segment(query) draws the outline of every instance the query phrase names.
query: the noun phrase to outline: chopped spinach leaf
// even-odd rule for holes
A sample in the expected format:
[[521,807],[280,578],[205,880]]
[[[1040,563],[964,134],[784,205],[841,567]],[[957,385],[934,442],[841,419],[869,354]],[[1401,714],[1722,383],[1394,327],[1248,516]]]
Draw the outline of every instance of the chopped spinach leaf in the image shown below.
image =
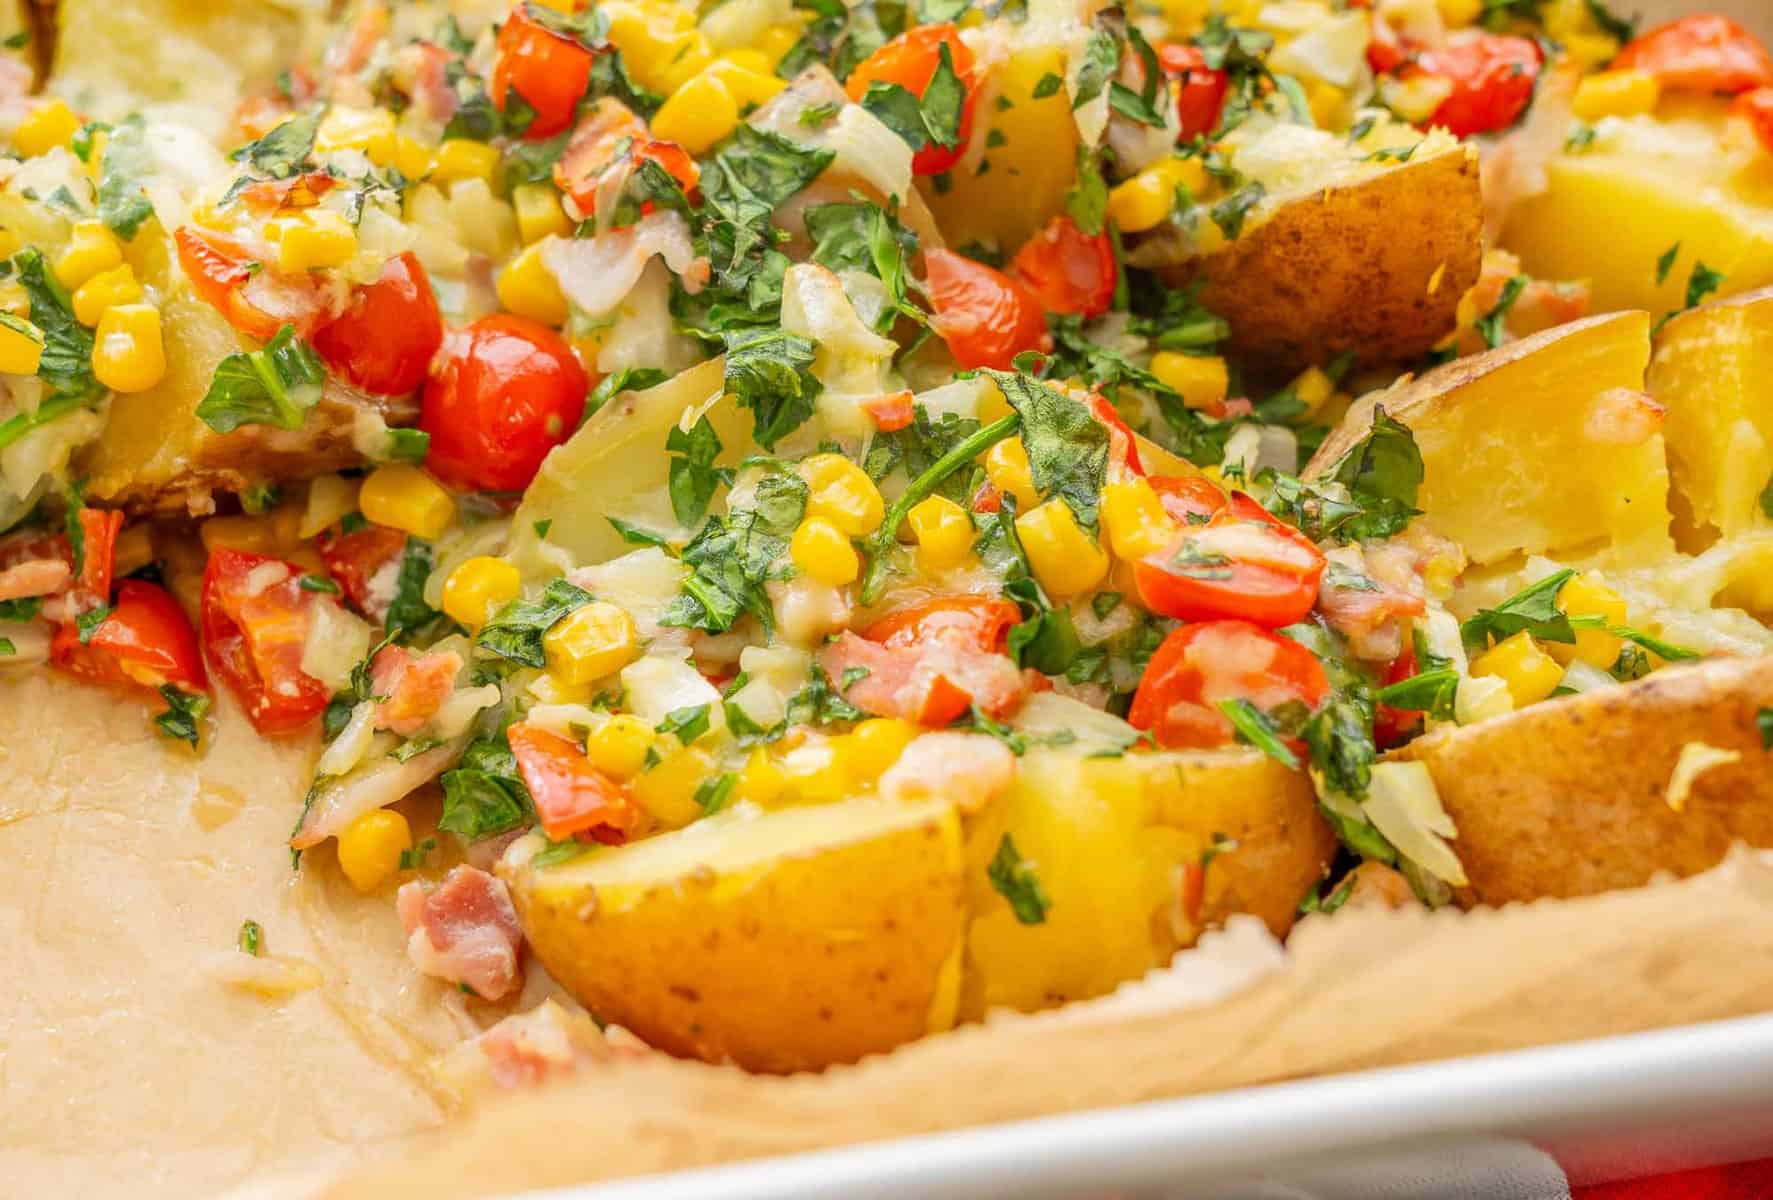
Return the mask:
[[591,594],[563,579],[553,579],[546,585],[540,597],[534,600],[518,599],[507,604],[479,631],[475,645],[491,654],[519,665],[540,668],[546,664],[542,640],[547,631],[570,613],[592,601]]
[[990,884],[1007,902],[1018,922],[1024,925],[1043,924],[1052,905],[1032,865],[1021,857],[1010,834],[1006,832],[1002,836],[986,874]]
[[326,373],[318,356],[297,337],[293,326],[284,325],[263,349],[228,355],[217,366],[211,385],[195,411],[208,427],[219,433],[230,433],[245,425],[267,425],[289,430],[300,429],[308,413],[319,401]]

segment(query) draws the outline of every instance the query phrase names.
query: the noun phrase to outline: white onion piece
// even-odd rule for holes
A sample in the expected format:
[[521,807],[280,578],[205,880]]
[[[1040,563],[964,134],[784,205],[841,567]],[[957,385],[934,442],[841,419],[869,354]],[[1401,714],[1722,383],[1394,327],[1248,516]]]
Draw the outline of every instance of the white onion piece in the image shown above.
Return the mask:
[[342,778],[321,783],[289,845],[296,850],[306,849],[338,834],[362,814],[393,804],[437,777],[456,761],[467,739],[459,737],[401,763],[390,756],[359,768]]
[[347,774],[367,757],[375,738],[374,720],[376,704],[370,700],[355,705],[346,724],[320,757],[315,768],[316,778],[335,778]]
[[568,299],[588,316],[599,317],[613,311],[637,284],[648,263],[656,255],[690,287],[695,257],[687,221],[676,211],[656,211],[629,227],[602,232],[591,238],[569,239],[551,236],[542,244],[542,260]]

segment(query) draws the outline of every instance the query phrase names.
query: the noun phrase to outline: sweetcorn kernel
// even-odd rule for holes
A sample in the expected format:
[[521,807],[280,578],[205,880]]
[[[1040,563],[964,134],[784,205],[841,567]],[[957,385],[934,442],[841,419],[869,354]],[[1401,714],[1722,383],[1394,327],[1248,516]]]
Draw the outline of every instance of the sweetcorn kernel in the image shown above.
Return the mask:
[[1014,497],[1019,507],[1025,511],[1040,503],[1040,496],[1032,478],[1032,471],[1024,444],[1018,436],[996,443],[986,451],[984,466],[988,480],[999,493]]
[[1229,373],[1225,359],[1215,356],[1195,356],[1172,351],[1162,351],[1152,356],[1150,368],[1153,375],[1182,396],[1184,402],[1189,408],[1212,410],[1223,404],[1229,392]]
[[[1588,575],[1576,575],[1559,590],[1558,605],[1570,617],[1600,617],[1609,627],[1627,624],[1628,608],[1626,601],[1616,591]],[[1623,640],[1605,629],[1577,628],[1575,644],[1546,643],[1545,650],[1562,665],[1578,660],[1602,670],[1612,668],[1624,645]]]
[[853,787],[871,786],[899,757],[918,733],[917,727],[906,721],[894,718],[876,718],[860,722],[849,734],[837,740],[841,743],[840,757]]
[[550,184],[546,183],[522,184],[512,190],[512,201],[521,240],[527,245],[551,235],[565,236],[571,232],[572,224],[561,205],[559,192]]
[[1474,659],[1471,664],[1471,674],[1478,676],[1496,676],[1504,681],[1517,709],[1544,699],[1559,686],[1564,669],[1550,655],[1546,654],[1531,634],[1523,631],[1500,642]]
[[906,519],[916,539],[918,563],[927,571],[941,571],[960,565],[970,556],[975,539],[974,525],[966,510],[951,499],[938,495],[928,497],[911,508]]
[[354,888],[363,894],[373,891],[399,871],[401,855],[412,847],[411,828],[405,817],[394,810],[384,808],[372,810],[355,819],[337,837],[337,854],[339,865]]
[[1579,119],[1593,123],[1610,116],[1636,116],[1653,112],[1660,98],[1660,84],[1655,76],[1643,70],[1623,69],[1602,72],[1582,78],[1573,101],[1573,109]]
[[427,540],[434,540],[447,529],[455,514],[455,502],[448,492],[420,468],[407,464],[391,464],[377,469],[366,478],[359,494],[359,505],[364,516],[373,523],[401,530]]
[[444,613],[471,631],[478,631],[494,612],[521,595],[521,576],[516,567],[502,559],[488,556],[478,556],[467,560],[455,568],[446,579],[442,591],[441,603]]
[[1303,372],[1293,380],[1291,387],[1295,397],[1304,406],[1304,410],[1292,420],[1302,423],[1313,420],[1335,394],[1336,386],[1334,381],[1326,371],[1314,366]]
[[71,297],[76,320],[89,327],[97,326],[105,310],[114,305],[136,303],[145,293],[128,262],[111,269],[94,275],[79,287]]
[[0,323],[0,373],[18,375],[34,375],[39,368],[45,344],[43,332],[28,321],[9,314],[9,319]]
[[75,223],[69,243],[55,259],[54,272],[59,282],[70,291],[77,289],[95,275],[119,266],[123,262],[122,247],[110,230],[102,222],[92,220]]
[[865,537],[878,529],[884,517],[884,501],[877,487],[862,468],[841,454],[821,453],[810,457],[799,464],[798,472],[810,489],[807,511],[809,516],[823,517],[848,537]]
[[95,379],[113,391],[126,394],[146,391],[161,382],[167,370],[161,314],[153,305],[137,303],[114,305],[105,310],[97,326],[91,363]]
[[397,135],[394,147],[392,165],[410,180],[423,179],[431,172],[435,157],[432,149],[409,135],[403,133]]
[[1136,233],[1152,229],[1168,217],[1175,208],[1179,189],[1185,189],[1191,197],[1199,199],[1210,187],[1210,178],[1198,159],[1172,156],[1150,166],[1111,189],[1108,200],[1108,215],[1123,232]]
[[1484,0],[1436,0],[1436,5],[1443,20],[1449,27],[1460,28],[1474,24],[1483,13],[1485,8]]
[[787,82],[773,74],[773,68],[765,63],[761,55],[740,49],[727,54],[706,68],[704,74],[711,74],[722,82],[741,107],[760,105],[777,95],[787,86]]
[[539,243],[530,245],[508,264],[497,278],[496,290],[502,306],[510,312],[548,326],[561,326],[569,315],[568,303],[554,275],[542,259],[542,247]]
[[397,142],[396,120],[393,112],[380,108],[362,108],[343,105],[332,105],[316,131],[315,148],[322,153],[344,150],[362,151],[376,166],[386,167],[394,160]]
[[1143,477],[1132,481],[1110,483],[1103,488],[1101,513],[1103,526],[1114,554],[1124,560],[1138,560],[1166,549],[1175,535],[1175,527],[1155,489]]
[[775,70],[782,59],[799,41],[802,35],[798,27],[788,24],[772,25],[763,31],[752,43],[752,48],[763,57],[769,70]]
[[706,752],[686,746],[670,754],[632,779],[631,788],[634,799],[659,825],[669,828],[678,828],[688,824],[703,813],[695,798],[698,790],[713,771],[713,760]]
[[809,517],[800,524],[790,540],[790,556],[796,567],[813,579],[832,587],[841,587],[854,581],[860,575],[860,557],[850,539],[828,520],[821,517]]
[[786,773],[764,747],[759,746],[753,749],[739,773],[734,795],[734,801],[769,806],[780,798],[786,786]]
[[1036,578],[1052,598],[1062,600],[1086,593],[1102,582],[1108,572],[1109,560],[1095,539],[1079,525],[1069,505],[1060,498],[1043,503],[1018,517],[1016,521],[1017,531]]
[[740,103],[724,79],[710,72],[704,72],[693,77],[672,93],[653,118],[651,128],[656,137],[676,143],[693,155],[702,155],[731,133],[739,121]]
[[278,267],[287,274],[342,266],[356,255],[358,247],[356,231],[344,214],[328,209],[310,208],[291,215],[276,218],[266,224],[266,237],[278,247]]
[[610,602],[596,601],[579,608],[555,624],[544,637],[543,641],[549,672],[562,682],[569,684],[587,684],[607,677],[639,658],[641,651],[636,625],[626,610]]
[[647,755],[657,739],[654,729],[640,718],[629,714],[617,714],[591,732],[586,739],[586,755],[590,762],[600,770],[620,780],[628,780],[638,775],[644,769]]
[[432,179],[441,183],[469,179],[491,180],[500,163],[500,154],[495,146],[469,139],[447,139],[438,147],[432,168]]
[[36,104],[20,123],[13,134],[13,147],[23,156],[29,158],[44,154],[55,148],[68,146],[81,124],[80,120],[62,100],[56,99]]

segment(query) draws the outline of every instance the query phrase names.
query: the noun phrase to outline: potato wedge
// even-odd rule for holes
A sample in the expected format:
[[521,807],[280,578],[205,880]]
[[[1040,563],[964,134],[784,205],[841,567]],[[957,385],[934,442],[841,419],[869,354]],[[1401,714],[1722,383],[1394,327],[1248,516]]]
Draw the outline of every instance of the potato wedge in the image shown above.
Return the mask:
[[1760,497],[1773,478],[1773,289],[1763,289],[1709,304],[1677,316],[1666,324],[1656,338],[1646,382],[1653,398],[1668,410],[1663,432],[1668,448],[1671,484],[1697,528],[1727,537],[1769,525]]
[[544,867],[507,860],[506,873],[532,946],[552,974],[602,1019],[621,1024],[665,1051],[772,1072],[789,1072],[848,1062],[953,1025],[966,920],[961,824],[948,804],[890,805],[869,800],[773,811],[740,808],[629,846],[593,850],[575,861]]
[[1476,152],[1458,147],[1281,203],[1223,248],[1166,273],[1176,287],[1203,280],[1202,303],[1231,323],[1231,350],[1280,372],[1324,364],[1351,350],[1362,364],[1385,364],[1419,359],[1453,330],[1458,301],[1479,278],[1483,211]]
[[[1549,701],[1477,725],[1436,731],[1395,752],[1392,757],[1426,763],[1459,833],[1454,844],[1471,882],[1461,902],[1490,904],[1585,895],[1643,884],[1660,871],[1687,876],[1715,865],[1735,840],[1759,847],[1773,846],[1773,769],[1756,723],[1758,715],[1773,706],[1773,655],[1671,667],[1631,684]],[[1740,759],[1699,774],[1678,812],[1668,797],[1670,780],[1685,747],[1697,742],[1738,754]]]
[[[1251,749],[1215,752],[1140,754],[1108,759],[1035,751],[1025,756],[1016,786],[968,824],[967,885],[973,914],[962,1015],[971,1019],[996,1006],[1030,1010],[1103,994],[1164,964],[1198,932],[1177,901],[1181,871],[1209,856],[1198,924],[1215,925],[1234,912],[1254,912],[1279,936],[1290,928],[1300,899],[1325,875],[1336,849],[1335,838],[1318,814],[1310,781]],[[987,868],[1006,833],[1052,903],[1039,924],[1021,924],[988,879]]]
[[1644,313],[1620,313],[1571,323],[1479,355],[1456,361],[1358,401],[1307,467],[1307,476],[1328,472],[1369,429],[1376,406],[1411,429],[1424,458],[1425,476],[1418,501],[1428,528],[1459,543],[1473,563],[1488,564],[1516,554],[1538,554],[1606,545],[1623,559],[1645,559],[1670,548],[1666,454],[1653,411],[1640,411],[1644,369],[1649,355],[1649,318]]

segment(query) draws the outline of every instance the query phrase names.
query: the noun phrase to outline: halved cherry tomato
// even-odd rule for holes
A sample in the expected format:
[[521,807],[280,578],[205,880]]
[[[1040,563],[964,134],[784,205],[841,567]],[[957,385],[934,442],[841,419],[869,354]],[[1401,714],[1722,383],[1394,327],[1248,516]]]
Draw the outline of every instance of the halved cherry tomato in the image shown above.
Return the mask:
[[316,329],[312,344],[328,367],[360,390],[379,395],[404,395],[418,390],[425,381],[431,360],[442,343],[443,325],[436,299],[423,266],[414,254],[405,252],[387,261],[377,281],[356,288],[343,314]]
[[1773,85],[1773,62],[1762,42],[1736,22],[1722,14],[1708,13],[1687,16],[1649,30],[1625,46],[1611,64],[1614,69],[1639,69],[1655,76],[1663,89],[1733,95]]
[[1220,620],[1188,625],[1171,633],[1151,658],[1128,712],[1128,721],[1136,728],[1151,731],[1159,746],[1167,748],[1211,748],[1231,744],[1236,730],[1217,706],[1224,700],[1242,699],[1266,713],[1295,701],[1315,711],[1329,691],[1327,676],[1317,657],[1303,645],[1244,621]]
[[308,337],[326,312],[321,285],[306,275],[285,276],[261,267],[256,270],[249,265],[258,259],[231,238],[186,226],[174,231],[180,266],[199,297],[218,310],[235,329],[259,341],[270,341],[284,324],[293,325],[300,336]]
[[[557,187],[570,199],[583,217],[594,214],[598,195],[613,169],[637,169],[645,161],[656,162],[675,178],[687,196],[695,191],[699,180],[699,168],[692,157],[677,143],[650,138],[646,125],[624,105],[611,98],[601,98],[579,124],[552,173]],[[642,207],[642,216],[651,208],[650,202]]]
[[188,691],[207,691],[207,680],[196,635],[182,607],[167,589],[147,581],[128,579],[119,586],[116,604],[84,645],[80,641],[77,628],[72,622],[63,623],[57,630],[51,646],[51,663],[80,677],[104,683],[155,689],[170,683]]
[[1017,354],[1047,349],[1051,344],[1040,302],[1022,283],[985,264],[942,248],[925,252],[926,285],[935,313],[934,325],[959,367],[1010,369]]
[[1148,481],[1158,493],[1165,511],[1171,518],[1184,525],[1204,525],[1212,516],[1227,508],[1228,500],[1226,492],[1204,476],[1148,476]]
[[891,648],[916,646],[944,636],[955,635],[978,649],[995,653],[1002,652],[1009,629],[1022,621],[1020,609],[1010,601],[978,596],[956,596],[933,599],[893,613],[872,623],[862,632],[865,638]]
[[1099,393],[1090,393],[1089,404],[1092,412],[1110,431],[1110,462],[1123,461],[1128,469],[1136,475],[1144,475],[1144,470],[1139,454],[1136,438],[1131,428],[1112,403]]
[[1460,138],[1504,130],[1516,121],[1530,104],[1544,59],[1538,44],[1525,37],[1475,32],[1452,36],[1444,48],[1420,53],[1414,65],[1404,69],[1404,78],[1430,73],[1450,80],[1454,90],[1424,124],[1443,127]]
[[318,549],[329,575],[337,583],[346,602],[360,613],[379,623],[387,618],[388,599],[377,597],[371,581],[404,554],[408,535],[399,530],[374,525],[348,534],[329,529],[318,541]]
[[1135,580],[1142,604],[1153,613],[1185,620],[1239,619],[1271,629],[1301,621],[1312,609],[1327,560],[1304,535],[1272,518],[1230,510],[1212,517],[1205,525],[1184,525],[1170,547],[1135,564]]
[[[978,596],[943,597],[897,612],[871,624],[861,636],[848,632],[821,652],[821,665],[851,703],[874,715],[904,718],[928,727],[946,726],[976,705],[992,716],[1001,716],[1021,701],[1027,690],[1026,678],[1003,652],[1009,628],[1021,620],[1020,610],[1008,601]],[[863,673],[845,685],[842,681],[860,667]]]
[[497,54],[490,81],[489,96],[501,113],[507,110],[509,93],[513,88],[536,113],[523,135],[527,139],[542,139],[559,133],[571,126],[578,103],[588,88],[595,54],[572,38],[556,34],[528,16],[523,5],[514,5],[497,38]]
[[1207,66],[1204,54],[1199,47],[1185,44],[1167,44],[1158,49],[1159,62],[1164,71],[1179,82],[1178,111],[1180,122],[1179,140],[1187,141],[1213,133],[1218,127],[1229,86],[1229,76],[1225,71]]
[[259,733],[276,734],[299,731],[320,715],[330,699],[327,688],[300,668],[313,604],[332,601],[299,586],[303,568],[275,558],[219,547],[209,558],[202,585],[201,610],[202,641],[212,666],[236,697]]
[[850,100],[860,104],[872,82],[899,84],[921,100],[939,66],[941,48],[946,45],[953,69],[964,89],[956,145],[950,148],[930,143],[916,150],[913,159],[913,173],[922,176],[937,175],[953,167],[964,155],[971,133],[976,95],[972,80],[975,62],[972,52],[959,37],[958,27],[951,23],[925,25],[911,29],[886,42],[855,67],[845,84]]
[[1396,32],[1380,14],[1373,12],[1370,16],[1370,36],[1366,57],[1369,65],[1374,72],[1381,75],[1391,73],[1404,63],[1407,57],[1405,50]]
[[1763,149],[1773,154],[1773,87],[1761,87],[1738,96],[1732,110],[1746,119],[1754,130]]
[[1092,237],[1084,234],[1068,214],[1055,216],[1019,250],[1009,266],[1009,273],[1026,285],[1047,311],[1094,317],[1106,312],[1112,303],[1119,272],[1111,240],[1105,230]]
[[[1422,710],[1404,709],[1385,704],[1377,704],[1375,713],[1374,730],[1376,743],[1382,750],[1400,744],[1421,725],[1424,715]],[[1380,686],[1388,686],[1405,681],[1418,674],[1418,666],[1413,645],[1406,644],[1404,650],[1387,668],[1380,680]]]
[[116,540],[124,524],[124,514],[119,511],[104,511],[83,507],[78,514],[83,541],[81,568],[75,581],[76,607],[83,608],[104,604],[109,601],[114,569]]
[[439,367],[423,392],[420,427],[431,436],[427,466],[443,480],[466,490],[517,491],[529,485],[550,449],[568,439],[577,430],[587,399],[589,379],[568,345],[556,332],[538,323],[512,314],[496,314],[447,337]]
[[642,813],[624,786],[592,765],[584,753],[573,742],[529,722],[517,722],[507,728],[507,737],[543,829],[551,840],[560,841],[581,833],[593,832],[597,840],[619,842],[640,825]]

